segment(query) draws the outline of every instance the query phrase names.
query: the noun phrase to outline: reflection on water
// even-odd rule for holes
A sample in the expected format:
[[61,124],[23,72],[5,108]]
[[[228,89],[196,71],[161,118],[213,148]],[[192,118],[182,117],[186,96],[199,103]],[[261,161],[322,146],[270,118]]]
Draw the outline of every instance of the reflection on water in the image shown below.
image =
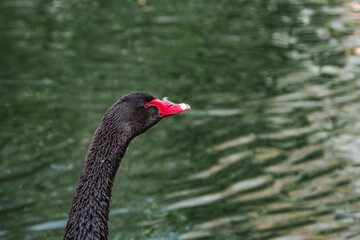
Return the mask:
[[182,1],[170,5],[166,2],[141,1],[124,3],[89,1],[74,3],[70,1],[6,1],[0,4],[3,13],[0,25],[5,33],[0,42],[5,54],[1,56],[1,106],[0,235],[2,239],[59,239],[62,235],[85,154],[93,132],[103,113],[118,97],[130,91],[144,90],[179,101],[189,102],[193,107],[192,111],[163,121],[131,144],[115,182],[110,214],[110,239],[271,239],[275,240],[330,239],[359,239],[360,203],[360,159],[360,110],[359,3],[347,1],[272,1],[208,2]]

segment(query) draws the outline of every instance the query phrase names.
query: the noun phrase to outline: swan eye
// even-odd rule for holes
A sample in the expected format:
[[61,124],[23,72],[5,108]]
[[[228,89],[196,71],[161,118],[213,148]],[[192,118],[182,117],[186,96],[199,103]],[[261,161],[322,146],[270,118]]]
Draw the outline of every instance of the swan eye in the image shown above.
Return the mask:
[[144,108],[148,108],[149,106],[149,104],[147,102],[144,106]]

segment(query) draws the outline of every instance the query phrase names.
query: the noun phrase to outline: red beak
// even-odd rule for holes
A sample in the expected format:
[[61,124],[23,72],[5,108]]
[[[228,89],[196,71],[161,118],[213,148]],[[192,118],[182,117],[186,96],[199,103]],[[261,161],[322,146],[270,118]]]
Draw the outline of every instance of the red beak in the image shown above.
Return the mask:
[[165,117],[173,115],[191,109],[190,105],[184,103],[176,104],[171,102],[166,98],[164,98],[164,100],[155,99],[151,101],[148,105],[150,106],[154,106],[158,107],[159,110],[162,118]]

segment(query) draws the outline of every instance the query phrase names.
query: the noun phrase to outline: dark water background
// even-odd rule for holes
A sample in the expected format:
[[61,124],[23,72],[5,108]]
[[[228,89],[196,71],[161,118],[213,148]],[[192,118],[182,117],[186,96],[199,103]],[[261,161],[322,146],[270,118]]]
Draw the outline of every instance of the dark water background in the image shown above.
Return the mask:
[[166,119],[131,143],[114,183],[110,214],[110,239],[265,239],[283,240],[322,239],[360,239],[360,21],[359,2],[322,0],[192,0],[176,1],[154,0],[103,1],[89,0],[1,0],[0,8],[0,239],[61,239],[75,189],[90,140],[104,112],[121,96],[132,91],[147,91],[159,97],[169,96],[172,101],[190,103],[192,111]]

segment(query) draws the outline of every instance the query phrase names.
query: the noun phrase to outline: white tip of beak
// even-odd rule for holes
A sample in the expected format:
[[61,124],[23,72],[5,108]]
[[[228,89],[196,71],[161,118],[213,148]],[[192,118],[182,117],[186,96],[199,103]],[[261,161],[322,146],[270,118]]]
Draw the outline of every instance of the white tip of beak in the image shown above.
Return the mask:
[[191,109],[190,105],[184,103],[180,103],[182,104],[179,104],[182,110],[185,111]]

